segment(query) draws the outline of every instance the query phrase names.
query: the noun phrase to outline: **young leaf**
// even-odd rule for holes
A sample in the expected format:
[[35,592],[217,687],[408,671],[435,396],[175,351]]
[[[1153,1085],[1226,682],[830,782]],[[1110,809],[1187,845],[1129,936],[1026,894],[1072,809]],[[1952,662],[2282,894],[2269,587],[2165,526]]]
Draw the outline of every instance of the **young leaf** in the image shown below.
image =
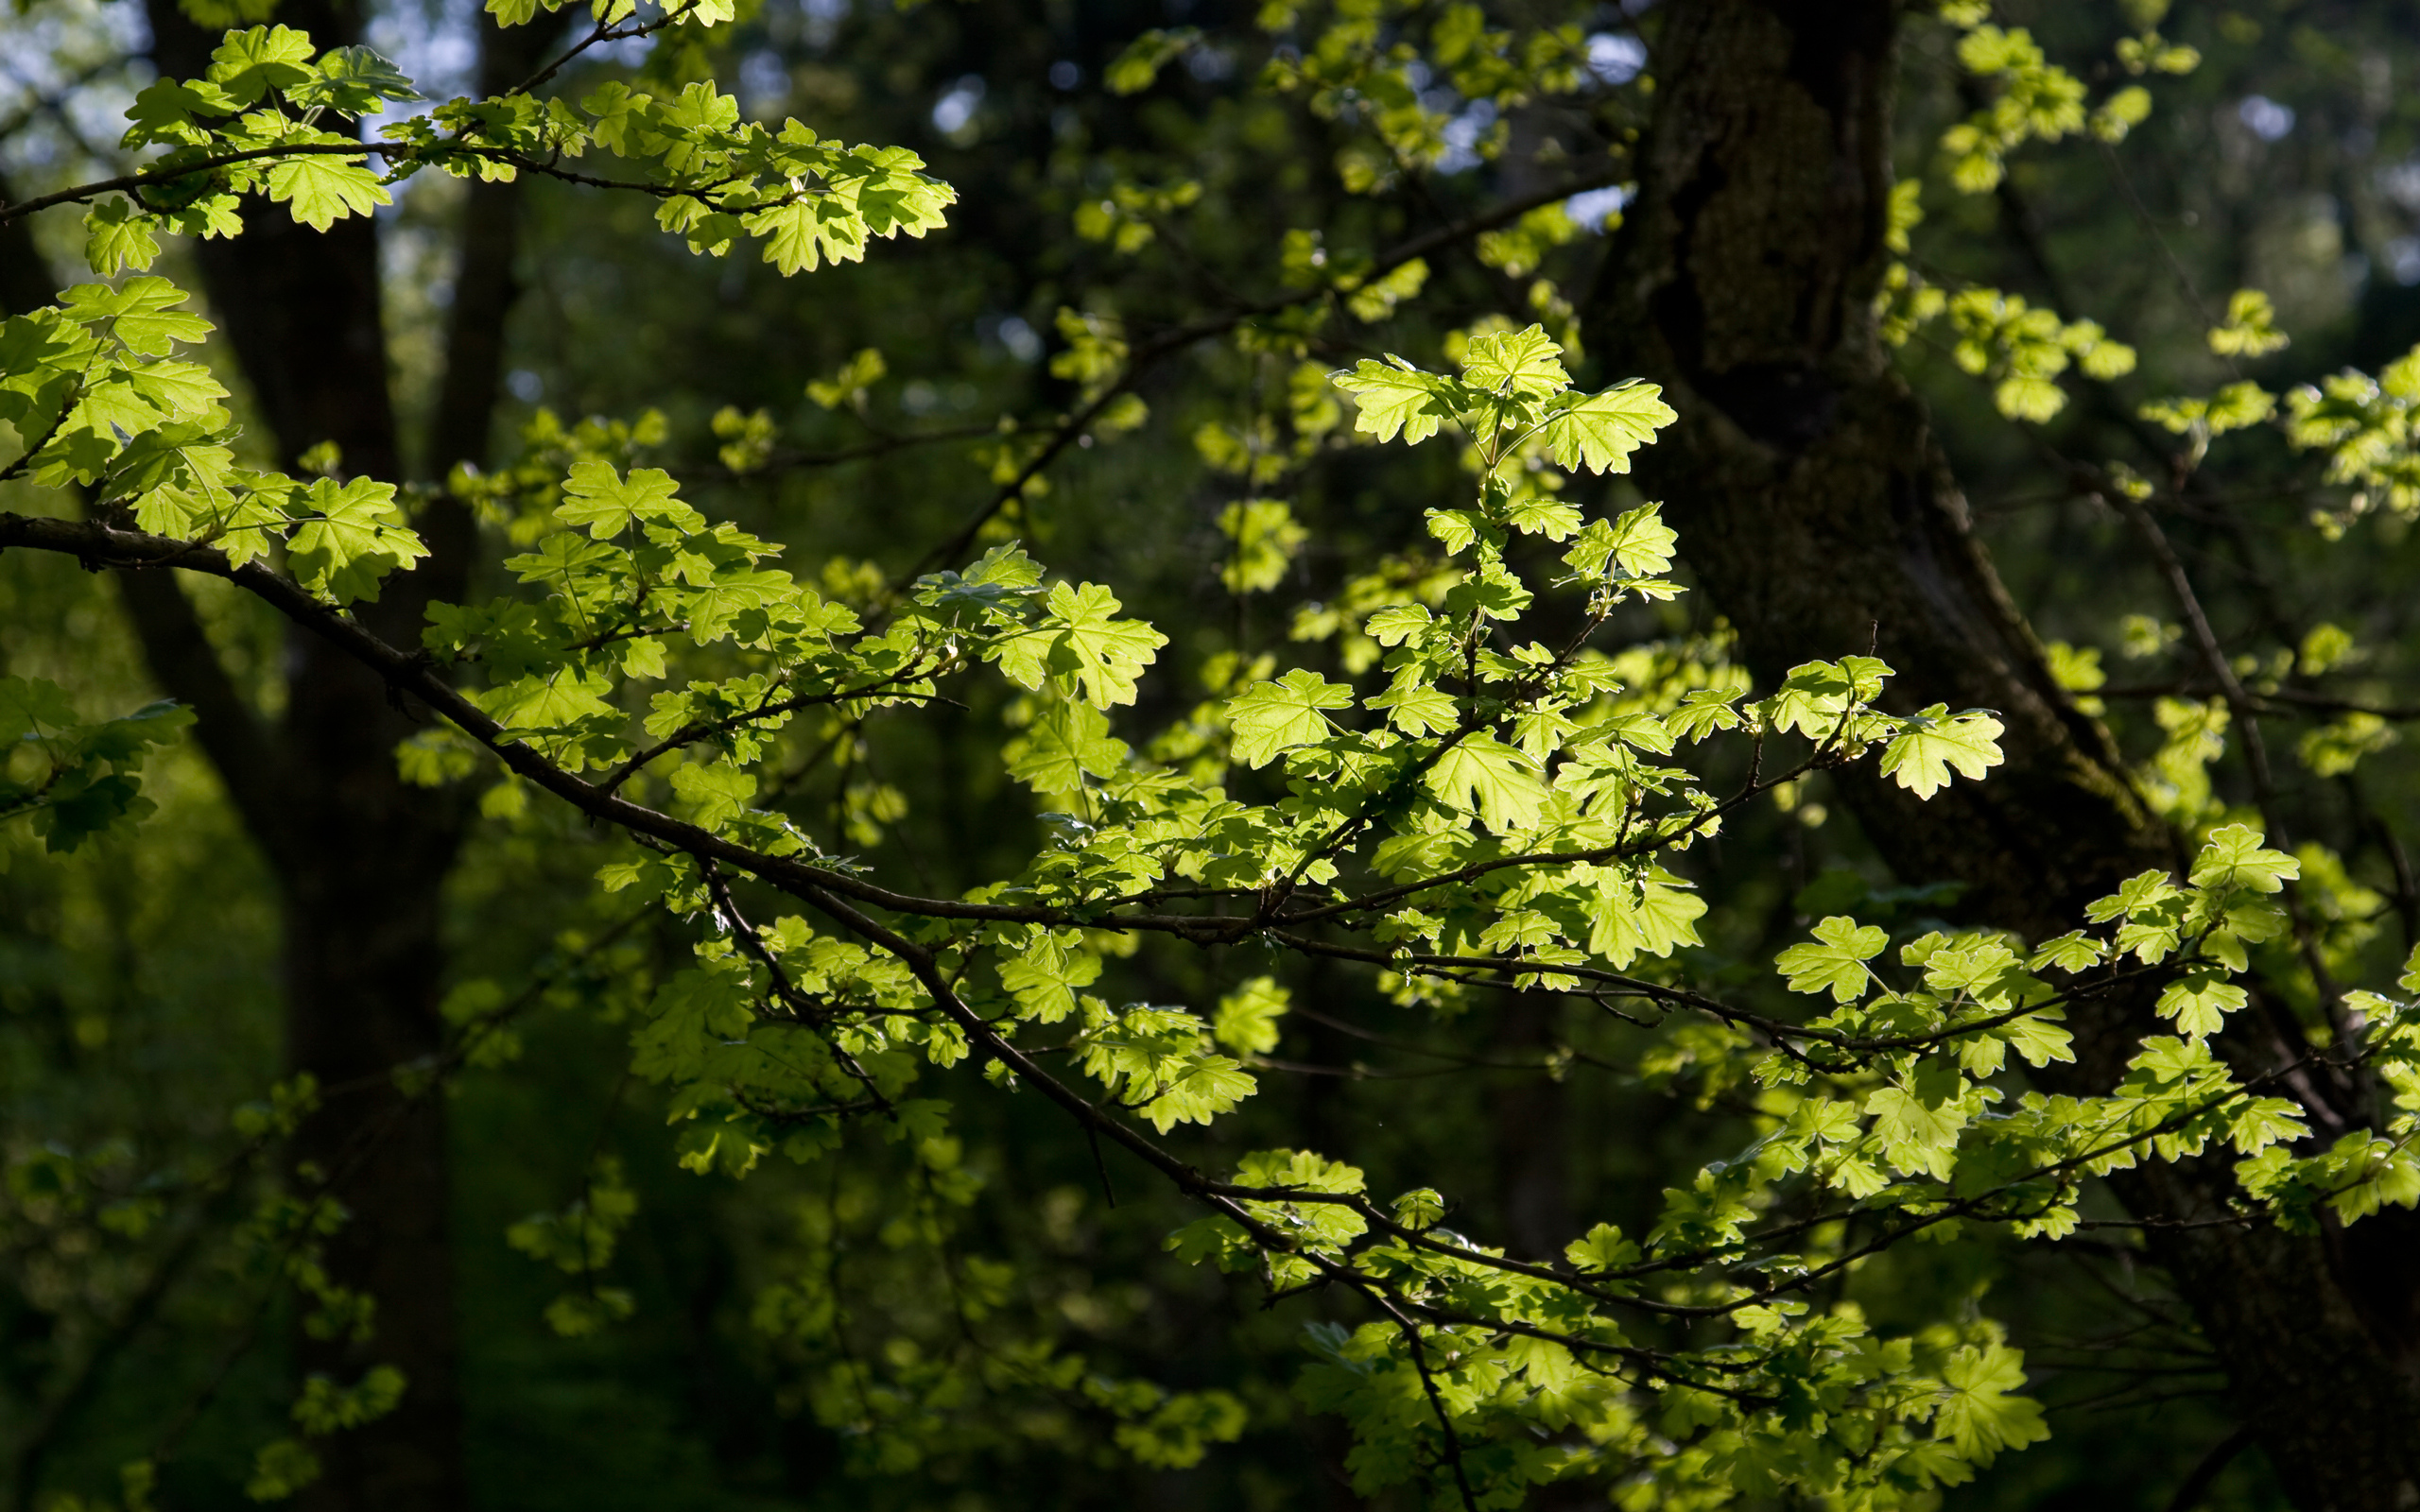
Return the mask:
[[1279,1041],[1279,1022],[1288,1010],[1291,994],[1271,977],[1264,975],[1251,979],[1221,999],[1213,1024],[1212,1037],[1221,1044],[1242,1053],[1266,1054],[1275,1049]]
[[1054,586],[1047,598],[1048,618],[1045,627],[1056,630],[1046,657],[1051,672],[1074,676],[1088,700],[1100,709],[1133,701],[1140,670],[1154,660],[1156,648],[1166,644],[1167,638],[1143,621],[1115,619],[1121,603],[1107,588],[1092,583],[1074,588],[1063,582]]
[[2196,1039],[2215,1032],[2223,1026],[2225,1014],[2242,1008],[2249,1000],[2245,988],[2212,974],[2197,973],[2169,984],[2162,991],[2155,1009],[2161,1016],[2173,1019],[2180,1033]]
[[1384,362],[1365,358],[1353,369],[1329,375],[1337,387],[1356,396],[1357,431],[1374,436],[1381,442],[1392,441],[1399,431],[1408,445],[1435,435],[1441,422],[1455,418],[1449,396],[1458,388],[1447,380],[1419,371],[1402,359],[1392,355]]
[[320,516],[302,524],[289,541],[289,559],[299,582],[339,604],[377,598],[380,578],[429,554],[418,536],[403,526],[404,514],[394,501],[395,489],[389,484],[356,478],[340,485],[327,478],[317,481],[300,502]]
[[2031,1400],[2007,1394],[2025,1385],[2021,1353],[1993,1343],[1982,1348],[1961,1348],[1943,1369],[1944,1399],[1935,1418],[1935,1434],[1952,1441],[1961,1455],[1977,1464],[1986,1464],[2002,1450],[2021,1448],[2050,1436],[2039,1405]]
[[1871,977],[1864,963],[1881,953],[1888,943],[1888,934],[1878,926],[1860,926],[1850,917],[1830,917],[1815,925],[1816,943],[1790,946],[1775,956],[1776,965],[1787,974],[1789,990],[1814,995],[1829,990],[1837,1003],[1848,1004],[1863,996]]
[[1129,753],[1128,745],[1110,736],[1107,716],[1090,705],[1069,701],[1057,702],[1005,751],[1010,774],[1046,797],[1067,798],[1084,791],[1086,775],[1105,779],[1121,769]]
[[2264,893],[2277,893],[2286,882],[2301,876],[2301,863],[2291,855],[2263,848],[2261,833],[2242,824],[2230,824],[2213,831],[2196,859],[2189,879],[2196,885],[2218,890],[2238,888]]
[[1679,878],[1656,866],[1635,882],[1610,868],[1599,880],[1594,895],[1593,921],[1587,948],[1590,954],[1601,957],[1616,970],[1626,970],[1640,952],[1665,958],[1676,948],[1702,944],[1694,924],[1706,911],[1707,904]]
[[741,816],[758,787],[754,776],[725,762],[708,765],[685,765],[675,769],[670,780],[673,790],[693,806],[695,823],[714,830]]
[[1875,1116],[1875,1130],[1892,1165],[1907,1175],[1927,1174],[1939,1180],[1948,1180],[1954,1167],[1956,1144],[1967,1119],[1956,1101],[1932,1104],[1896,1086],[1876,1089],[1867,1099],[1867,1111]]
[[321,232],[347,215],[370,214],[375,207],[392,203],[377,174],[359,160],[317,155],[278,160],[268,172],[268,195],[273,201],[287,203],[293,219]]
[[1970,711],[1949,717],[1945,705],[1934,705],[1905,721],[1905,732],[1888,743],[1880,769],[1920,799],[1927,799],[1948,782],[1950,768],[1970,779],[1979,779],[2003,759],[1996,739],[2003,728],[1999,720],[1984,711]]
[[1253,768],[1264,765],[1285,748],[1325,739],[1331,729],[1323,711],[1349,708],[1354,700],[1351,687],[1330,682],[1317,673],[1294,668],[1276,682],[1259,681],[1230,701],[1226,710],[1233,734],[1232,752],[1235,760]]
[[701,514],[674,496],[677,486],[669,474],[659,469],[633,469],[625,480],[606,460],[590,456],[572,465],[562,488],[564,502],[554,510],[555,518],[567,526],[587,528],[592,538],[603,541],[637,525],[658,523],[685,533],[702,530],[707,523]]
[[1521,331],[1494,333],[1470,338],[1461,359],[1464,383],[1490,392],[1536,397],[1558,394],[1569,387],[1569,377],[1559,359],[1564,349],[1546,335],[1542,325],[1534,324]]
[[1651,384],[1634,383],[1589,396],[1564,399],[1546,422],[1545,437],[1555,464],[1570,472],[1584,467],[1593,472],[1628,472],[1630,455],[1639,446],[1653,441],[1656,430],[1676,421],[1678,413],[1661,400],[1661,387]]
[[1442,799],[1466,811],[1475,808],[1487,828],[1500,833],[1534,823],[1546,792],[1537,763],[1516,747],[1503,744],[1492,734],[1481,730],[1448,748],[1426,774],[1426,785]]

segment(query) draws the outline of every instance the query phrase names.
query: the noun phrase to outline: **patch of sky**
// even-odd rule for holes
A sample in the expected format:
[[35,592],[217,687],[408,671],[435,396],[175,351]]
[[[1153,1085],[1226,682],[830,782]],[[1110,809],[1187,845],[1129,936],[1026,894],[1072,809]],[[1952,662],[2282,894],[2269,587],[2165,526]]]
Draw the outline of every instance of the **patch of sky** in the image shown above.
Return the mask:
[[2420,158],[2414,158],[2377,170],[2376,181],[2380,192],[2408,213],[2420,214]]
[[423,97],[417,101],[389,102],[384,115],[364,118],[362,126],[365,138],[374,138],[382,126],[429,112],[440,103],[474,91],[478,56],[477,25],[481,8],[477,0],[426,0],[384,8],[371,20],[364,38],[366,44],[389,60],[411,80]]
[[112,165],[109,153],[126,128],[125,114],[136,92],[155,76],[144,54],[150,39],[140,8],[94,0],[64,0],[38,8],[12,6],[0,14],[0,123],[12,127],[0,141],[0,163],[11,168],[47,169],[55,165]]
[[1594,77],[1605,84],[1616,86],[1630,82],[1643,70],[1647,54],[1643,44],[1636,37],[1601,31],[1586,38],[1587,66]]
[[1446,151],[1437,160],[1437,172],[1451,174],[1478,166],[1482,160],[1477,150],[1478,144],[1495,121],[1497,113],[1494,101],[1482,99],[1472,103],[1443,126],[1441,134],[1446,144]]
[[1204,43],[1196,45],[1185,53],[1184,61],[1187,71],[1196,80],[1205,83],[1215,83],[1229,77],[1235,70],[1235,56],[1225,48]]
[[805,19],[805,40],[809,47],[819,52],[826,51],[835,41],[840,26],[850,11],[850,0],[804,0],[803,9]]
[[969,75],[961,77],[937,101],[930,113],[931,124],[944,136],[955,138],[970,127],[987,91],[986,81],[978,76]]
[[1630,187],[1617,185],[1582,192],[1565,200],[1564,206],[1565,215],[1576,225],[1589,232],[1602,232],[1607,227],[1609,219],[1624,208],[1632,197],[1633,191]]
[[2238,104],[2237,112],[2238,119],[2256,136],[2265,143],[2278,142],[2291,131],[2296,122],[2296,112],[2290,107],[2261,95],[2255,94],[2246,97]]
[[748,115],[756,118],[766,118],[778,112],[788,96],[791,78],[784,60],[778,54],[767,49],[758,49],[748,54],[742,59],[738,74],[738,93]]
[[2398,284],[2409,286],[2420,283],[2420,237],[2403,236],[2389,240],[2381,249],[2386,271]]
[[1031,364],[1041,357],[1044,348],[1042,338],[1028,321],[1016,315],[1007,315],[995,318],[988,318],[978,322],[978,335],[989,341],[994,341],[1020,364]]

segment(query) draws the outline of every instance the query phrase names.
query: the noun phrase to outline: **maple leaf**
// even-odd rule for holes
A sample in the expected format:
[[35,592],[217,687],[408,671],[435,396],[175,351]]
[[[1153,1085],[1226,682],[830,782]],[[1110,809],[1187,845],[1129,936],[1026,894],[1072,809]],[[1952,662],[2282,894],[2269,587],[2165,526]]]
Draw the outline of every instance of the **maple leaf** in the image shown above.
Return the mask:
[[1228,703],[1227,715],[1233,732],[1232,750],[1234,759],[1249,766],[1261,766],[1286,748],[1324,739],[1332,728],[1323,711],[1346,708],[1354,702],[1351,687],[1329,682],[1317,673],[1294,668],[1276,681],[1258,681]]
[[1854,1002],[1865,992],[1870,977],[1864,963],[1882,952],[1888,942],[1888,934],[1878,926],[1859,926],[1854,919],[1837,916],[1824,919],[1813,928],[1817,943],[1793,945],[1779,953],[1774,962],[1788,976],[1789,989],[1811,995],[1829,991],[1837,1003]]
[[1935,705],[1904,721],[1904,732],[1888,743],[1879,769],[1921,799],[1927,799],[1948,782],[1951,768],[1970,779],[1978,779],[2003,759],[1996,738],[2004,729],[1998,719],[1987,712],[1973,710],[1949,717],[1945,705]]
[[1475,808],[1487,828],[1500,833],[1534,823],[1545,797],[1545,787],[1537,764],[1521,750],[1482,730],[1453,745],[1429,768],[1426,780],[1429,789],[1441,799],[1465,811]]
[[374,172],[358,160],[317,155],[280,160],[268,171],[268,194],[272,201],[286,202],[294,221],[322,232],[347,215],[370,214],[374,207],[390,204],[391,198]]
[[1356,398],[1357,431],[1374,436],[1381,442],[1391,441],[1400,433],[1407,444],[1416,443],[1436,434],[1442,422],[1455,418],[1451,398],[1460,387],[1445,379],[1420,371],[1392,353],[1385,362],[1364,358],[1353,370],[1331,373],[1331,382]]
[[1628,472],[1630,455],[1638,446],[1654,441],[1656,430],[1676,421],[1677,413],[1661,399],[1661,388],[1651,384],[1634,383],[1584,397],[1564,396],[1544,425],[1549,454],[1559,467],[1575,471],[1582,467],[1594,472]]

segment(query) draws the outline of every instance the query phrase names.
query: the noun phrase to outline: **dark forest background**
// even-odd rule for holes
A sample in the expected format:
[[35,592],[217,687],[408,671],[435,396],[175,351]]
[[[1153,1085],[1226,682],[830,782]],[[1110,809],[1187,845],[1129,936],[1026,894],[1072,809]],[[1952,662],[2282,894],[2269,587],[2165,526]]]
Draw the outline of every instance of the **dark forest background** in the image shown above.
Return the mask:
[[[169,1505],[242,1506],[257,1447],[284,1433],[295,1361],[291,1301],[256,1273],[242,1228],[279,1171],[245,1115],[294,1063],[298,1002],[341,1023],[371,1023],[397,973],[432,972],[455,1017],[524,1004],[417,1132],[451,1176],[409,1266],[450,1268],[466,1499],[492,1509],[1344,1507],[1341,1433],[1288,1396],[1316,1300],[1263,1310],[1252,1290],[1159,1253],[1182,1211],[1111,1160],[1112,1209],[1088,1151],[1035,1106],[967,1100],[964,1205],[872,1134],[838,1160],[731,1180],[680,1169],[654,1091],[625,1074],[631,1011],[687,939],[590,885],[608,839],[508,783],[428,795],[443,823],[364,818],[333,785],[277,830],[244,784],[317,782],[343,740],[312,730],[315,670],[264,609],[212,582],[147,606],[114,578],[21,552],[0,559],[0,672],[58,679],[97,710],[173,693],[177,645],[215,647],[225,729],[273,732],[233,764],[197,739],[152,764],[149,822],[66,857],[0,835],[0,1434],[15,1506],[112,1491],[119,1463],[162,1450]],[[675,472],[700,506],[779,541],[837,596],[867,595],[920,560],[994,496],[1001,418],[1049,416],[1072,402],[1062,307],[1165,327],[1276,284],[1287,232],[1319,227],[1327,248],[1377,249],[1602,166],[1652,105],[1631,85],[1657,20],[1610,4],[1558,8],[1591,37],[1596,81],[1554,108],[1511,118],[1505,156],[1462,155],[1376,196],[1348,194],[1337,167],[1349,129],[1256,83],[1271,44],[1248,7],[1197,0],[761,0],[731,29],[581,60],[582,77],[717,77],[755,114],[917,150],[960,194],[947,231],[805,277],[691,255],[636,202],[534,181],[504,194],[416,180],[348,252],[287,233],[169,256],[234,337],[214,354],[268,447],[307,445],[317,405],[405,477],[509,462],[540,415],[633,424],[632,454]],[[2231,289],[2266,289],[2293,345],[2253,367],[2271,388],[2394,359],[2420,333],[2420,12],[2388,0],[2011,4],[1999,11],[2086,76],[2150,16],[2203,56],[2124,144],[2028,148],[1999,192],[1961,196],[1943,183],[1935,143],[1978,99],[1939,24],[1911,20],[1901,50],[1894,150],[1902,176],[1927,178],[1917,265],[2104,322],[2143,354],[2137,372],[2036,430],[2007,422],[1937,327],[1900,351],[2009,589],[2042,637],[2099,656],[2107,722],[2152,781],[2195,782],[2160,698],[2188,693],[2167,600],[2121,519],[2071,490],[2062,456],[2159,457],[2135,404],[2221,377],[2200,332]],[[1295,980],[1299,1014],[1234,1147],[1352,1141],[1378,1189],[1398,1174],[1445,1185],[1497,1233],[1563,1235],[1580,1215],[1649,1213],[1668,1175],[1737,1140],[1697,1112],[1685,1043],[1640,1070],[1641,1041],[1543,1009],[1438,1022],[1405,1014],[1343,970]],[[1979,1239],[1910,1246],[1871,1263],[1856,1286],[1884,1324],[1982,1308],[2024,1348],[2055,1435],[1945,1499],[1960,1510],[2285,1505],[2190,1316],[2127,1231],[2112,1228],[2049,1246]],[[1273,482],[1313,536],[1273,593],[1231,593],[1219,513],[1243,491],[1200,434],[1265,406],[1284,370],[1217,345],[1175,355],[1142,381],[1143,427],[1057,459],[1017,526],[1054,570],[1115,585],[1131,611],[1244,656],[1285,644],[1293,609],[1417,533],[1416,499],[1453,486],[1450,456],[1315,449]],[[2410,679],[2418,542],[2386,511],[2334,542],[2312,524],[2312,466],[2266,435],[2242,443],[2221,499],[2171,527],[2242,645],[2301,645],[2323,622],[2352,633],[2378,689]],[[993,707],[874,726],[802,764],[793,797],[871,858],[952,894],[1028,854],[1036,819],[994,761]],[[189,73],[197,28],[138,0],[29,0],[0,26],[0,169],[19,195],[106,172],[116,114],[159,64]],[[1908,927],[1955,907],[1955,893],[1894,876],[1819,780],[1691,858],[1711,904],[1702,969],[1751,977],[1808,917],[1841,910]],[[916,1363],[1040,1332],[1121,1374],[1237,1392],[1250,1427],[1189,1470],[1136,1467],[1080,1412],[1007,1393],[921,1391]],[[1513,273],[1449,247],[1421,298],[1386,322],[1322,336],[1329,367],[1386,349],[1436,364],[1445,334],[1496,313],[1578,335],[1595,383],[1631,370],[1578,322],[1619,231],[1618,196],[1595,195],[1607,219]],[[2420,915],[2400,849],[2420,786],[2395,748],[2335,777],[2285,762],[2293,812],[2342,865],[2334,941],[2347,960],[2400,960]],[[576,1201],[611,1168],[638,1204],[604,1282],[630,1294],[629,1319],[568,1339],[545,1319],[564,1278],[507,1242],[515,1224]],[[460,0],[381,0],[360,14],[288,0],[277,20],[355,31],[442,95],[519,62]],[[279,357],[267,302],[336,266],[376,271],[329,307],[383,341],[386,420],[335,361]],[[1139,256],[1072,230],[1115,182],[1201,184]],[[77,277],[77,227],[56,214],[0,248],[12,308]],[[1173,956],[1128,962],[1136,997],[1199,1001],[1261,971],[1253,961]],[[1201,30],[1148,91],[1115,94],[1103,75],[1147,28]],[[1624,627],[1638,645],[1720,631],[1696,593]],[[1138,729],[1178,718],[1204,688],[1199,663],[1147,682]],[[421,906],[441,955],[406,926],[383,965],[349,933]],[[842,1343],[803,1344],[782,1309],[833,1297]],[[884,370],[854,395],[807,392],[872,347]]]

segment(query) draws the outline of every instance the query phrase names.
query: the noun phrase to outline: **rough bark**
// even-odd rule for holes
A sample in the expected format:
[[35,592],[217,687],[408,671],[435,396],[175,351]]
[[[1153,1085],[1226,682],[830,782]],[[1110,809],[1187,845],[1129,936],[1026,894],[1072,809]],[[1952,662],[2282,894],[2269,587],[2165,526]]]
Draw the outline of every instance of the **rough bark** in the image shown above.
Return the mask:
[[[298,1172],[324,1174],[351,1216],[324,1256],[333,1280],[376,1299],[374,1331],[365,1342],[297,1335],[298,1367],[350,1383],[372,1363],[397,1366],[409,1382],[403,1403],[389,1418],[320,1445],[326,1470],[301,1501],[308,1508],[410,1512],[464,1506],[445,1126],[441,1100],[406,1095],[394,1075],[441,1048],[441,887],[462,834],[458,810],[399,783],[392,749],[414,726],[379,681],[316,636],[295,631],[285,650],[286,713],[274,724],[260,717],[224,672],[172,574],[124,574],[120,591],[150,669],[168,693],[197,709],[197,736],[276,875],[282,897],[282,968],[289,1069],[316,1076],[326,1099],[291,1151]],[[279,452],[288,459],[323,439],[338,444],[343,473],[402,479],[405,456],[389,387],[375,223],[356,217],[316,234],[277,210],[251,214],[242,238],[198,244],[205,293]],[[444,382],[425,459],[440,477],[457,461],[483,459],[517,257],[517,186],[475,186],[465,208]],[[409,644],[430,598],[462,596],[471,563],[472,522],[459,504],[441,498],[417,520],[433,558],[358,613],[380,636]],[[149,7],[156,61],[170,77],[200,75],[217,40],[163,3]],[[532,26],[503,34],[482,17],[482,86],[498,90],[529,74],[547,34]],[[360,13],[338,0],[289,0],[278,18],[331,47],[357,40]],[[7,301],[21,307],[49,297],[28,236],[5,247]]]
[[[375,1363],[397,1366],[408,1382],[402,1402],[388,1418],[319,1445],[325,1470],[301,1499],[314,1512],[457,1508],[468,1500],[461,1461],[445,1123],[441,1099],[409,1096],[393,1074],[441,1049],[441,887],[459,840],[459,820],[399,782],[392,748],[414,728],[378,681],[319,638],[293,631],[285,647],[286,713],[272,733],[280,786],[267,814],[244,804],[246,821],[275,863],[282,902],[282,962],[288,1068],[318,1079],[324,1102],[300,1131],[290,1154],[302,1177],[324,1176],[350,1219],[325,1246],[331,1279],[375,1298],[375,1324],[366,1341],[296,1334],[297,1367],[350,1383]],[[288,460],[325,439],[337,444],[345,475],[404,476],[381,317],[377,231],[370,218],[347,218],[320,235],[274,209],[252,211],[241,237],[197,246],[207,298],[281,455]],[[174,696],[195,700],[208,681],[172,624],[176,586],[165,579],[129,583],[131,616],[155,673]],[[149,6],[156,60],[165,77],[198,76],[217,40],[165,3]],[[427,578],[414,573],[359,612],[384,638],[411,638],[431,592]],[[279,18],[327,47],[357,41],[359,13],[315,0],[283,6]],[[204,731],[205,748],[229,771],[225,736]]]
[[[1896,8],[1887,0],[1687,0],[1665,9],[1656,45],[1657,115],[1639,162],[1639,193],[1589,313],[1591,349],[1664,385],[1681,419],[1641,460],[1641,486],[1663,500],[1703,591],[1738,629],[1740,654],[1767,686],[1798,662],[1874,649],[1895,668],[1893,706],[1991,707],[2005,722],[2003,767],[1921,802],[1866,770],[1841,777],[1847,806],[1903,879],[1963,882],[1967,912],[2041,937],[2076,926],[2083,904],[2130,873],[2173,864],[2175,842],[2135,799],[2105,734],[2062,694],[1978,541],[1918,403],[1888,369],[1871,310],[1883,270]],[[2408,1263],[2414,1225],[2395,1212],[2315,1240],[2229,1228],[2153,1230],[2153,1246],[2227,1365],[2238,1406],[2300,1507],[2347,1511],[2420,1505],[2420,1281]],[[2078,1063],[2045,1080],[2060,1091],[2101,1091],[2153,1022],[2138,1000],[2078,1011]],[[2120,1178],[2118,1194],[2139,1214],[2190,1217],[2217,1212],[2233,1181],[2223,1162],[2151,1169]]]

